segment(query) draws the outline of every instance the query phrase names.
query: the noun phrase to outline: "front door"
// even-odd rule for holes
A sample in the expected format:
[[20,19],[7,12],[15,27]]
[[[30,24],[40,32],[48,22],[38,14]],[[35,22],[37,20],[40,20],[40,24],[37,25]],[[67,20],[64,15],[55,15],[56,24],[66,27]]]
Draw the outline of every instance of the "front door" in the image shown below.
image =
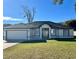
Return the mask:
[[42,28],[42,38],[44,39],[48,39],[49,37],[49,28]]

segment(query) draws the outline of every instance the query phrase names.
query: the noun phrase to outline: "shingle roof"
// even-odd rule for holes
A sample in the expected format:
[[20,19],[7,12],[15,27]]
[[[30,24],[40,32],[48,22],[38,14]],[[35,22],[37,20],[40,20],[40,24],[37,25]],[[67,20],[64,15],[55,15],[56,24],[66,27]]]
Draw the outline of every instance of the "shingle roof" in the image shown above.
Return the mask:
[[34,28],[38,28],[44,24],[48,24],[51,28],[70,28],[68,27],[67,27],[58,23],[56,23],[49,21],[35,21],[35,22],[24,24],[14,25],[5,27],[5,28],[12,29],[21,29]]

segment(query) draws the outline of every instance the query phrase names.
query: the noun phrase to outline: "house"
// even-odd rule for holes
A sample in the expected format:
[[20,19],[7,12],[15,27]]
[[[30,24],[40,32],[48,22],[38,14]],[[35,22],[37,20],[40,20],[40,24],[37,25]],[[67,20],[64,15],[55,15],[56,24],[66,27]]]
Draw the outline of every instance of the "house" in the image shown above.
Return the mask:
[[5,37],[6,40],[9,41],[29,41],[34,40],[32,41],[37,40],[39,41],[40,39],[41,41],[45,40],[45,41],[50,38],[73,38],[73,29],[60,24],[49,21],[35,21],[35,22],[24,24],[14,25],[6,27],[4,27]]

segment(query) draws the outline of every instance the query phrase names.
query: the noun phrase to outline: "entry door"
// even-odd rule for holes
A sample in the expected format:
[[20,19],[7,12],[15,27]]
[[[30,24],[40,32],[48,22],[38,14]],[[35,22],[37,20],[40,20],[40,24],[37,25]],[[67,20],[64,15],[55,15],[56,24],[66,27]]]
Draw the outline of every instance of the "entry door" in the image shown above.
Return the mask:
[[42,38],[44,39],[48,39],[49,37],[49,28],[43,28],[42,31]]

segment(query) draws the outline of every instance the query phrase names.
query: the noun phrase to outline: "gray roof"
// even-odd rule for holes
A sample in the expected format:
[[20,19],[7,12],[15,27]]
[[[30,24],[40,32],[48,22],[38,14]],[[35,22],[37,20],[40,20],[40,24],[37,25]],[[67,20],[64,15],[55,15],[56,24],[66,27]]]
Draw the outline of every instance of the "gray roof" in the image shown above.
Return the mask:
[[48,24],[51,28],[70,28],[68,27],[67,27],[58,23],[56,23],[49,21],[35,21],[35,22],[24,24],[15,25],[4,27],[5,30],[5,28],[8,29],[25,29],[34,28],[38,28],[44,24]]

